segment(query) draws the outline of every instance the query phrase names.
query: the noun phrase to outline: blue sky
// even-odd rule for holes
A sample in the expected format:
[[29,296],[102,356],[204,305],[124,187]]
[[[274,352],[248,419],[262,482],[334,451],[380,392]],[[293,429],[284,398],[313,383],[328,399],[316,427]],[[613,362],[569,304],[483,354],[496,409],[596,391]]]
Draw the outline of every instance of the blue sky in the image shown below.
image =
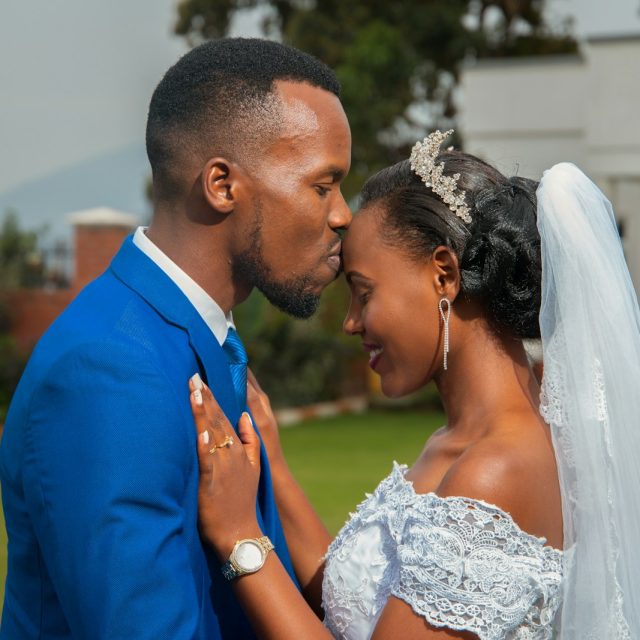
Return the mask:
[[[170,34],[175,14],[175,0],[3,0],[0,9],[0,213],[10,206],[18,211],[24,228],[36,228],[46,223],[50,226],[49,239],[69,234],[65,219],[69,212],[96,206],[109,206],[135,213],[144,221],[150,212],[142,190],[149,171],[144,150],[144,127],[149,96],[164,72],[188,48],[183,40]],[[548,0],[552,16],[574,15],[579,36],[630,33],[640,34],[639,0]],[[235,34],[256,35],[255,21],[247,18],[238,21]]]

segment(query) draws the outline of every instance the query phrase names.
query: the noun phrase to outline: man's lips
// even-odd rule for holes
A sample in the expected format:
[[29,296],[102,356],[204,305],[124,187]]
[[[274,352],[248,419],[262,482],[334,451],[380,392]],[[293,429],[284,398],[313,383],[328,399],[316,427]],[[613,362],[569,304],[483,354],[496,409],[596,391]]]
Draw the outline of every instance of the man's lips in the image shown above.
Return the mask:
[[337,244],[328,256],[327,261],[330,267],[338,274],[341,270],[342,265],[341,248],[341,242],[338,242]]
[[342,261],[340,255],[332,255],[328,257],[327,261],[330,267],[337,273],[341,272]]

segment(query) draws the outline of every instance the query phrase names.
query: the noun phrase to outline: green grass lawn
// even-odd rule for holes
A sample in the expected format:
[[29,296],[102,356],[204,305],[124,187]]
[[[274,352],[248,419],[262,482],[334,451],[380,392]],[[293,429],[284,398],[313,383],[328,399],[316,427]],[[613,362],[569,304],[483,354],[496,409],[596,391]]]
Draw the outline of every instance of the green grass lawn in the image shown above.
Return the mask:
[[294,428],[281,430],[281,439],[290,467],[330,532],[334,535],[344,523],[350,513],[364,498],[365,492],[371,492],[390,471],[394,460],[411,465],[420,453],[427,438],[445,422],[441,413],[394,409],[371,411],[363,415],[346,416],[310,421]]
[[[419,454],[428,436],[444,422],[443,414],[396,409],[371,411],[358,416],[344,416],[310,421],[296,427],[281,429],[282,442],[291,469],[332,534],[336,533],[359,502],[364,499],[364,494],[373,490],[382,478],[389,473],[393,460],[410,465]],[[0,612],[3,601],[7,554],[4,520],[0,511]]]

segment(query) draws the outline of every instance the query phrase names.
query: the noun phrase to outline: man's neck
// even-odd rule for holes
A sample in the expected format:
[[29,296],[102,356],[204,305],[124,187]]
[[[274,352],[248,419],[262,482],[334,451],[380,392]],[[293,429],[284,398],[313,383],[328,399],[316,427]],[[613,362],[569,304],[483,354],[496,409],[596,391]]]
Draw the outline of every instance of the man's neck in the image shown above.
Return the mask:
[[250,289],[245,291],[233,280],[232,263],[223,233],[211,226],[201,225],[187,221],[181,224],[167,223],[162,216],[154,216],[154,220],[146,231],[146,236],[171,260],[201,287],[220,307],[226,315],[249,295]]

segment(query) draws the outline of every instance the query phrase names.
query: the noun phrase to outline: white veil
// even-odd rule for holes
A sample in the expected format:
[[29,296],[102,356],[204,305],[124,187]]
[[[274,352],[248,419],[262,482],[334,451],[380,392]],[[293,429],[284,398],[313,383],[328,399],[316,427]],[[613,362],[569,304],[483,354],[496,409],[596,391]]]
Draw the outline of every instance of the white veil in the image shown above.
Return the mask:
[[563,598],[558,638],[576,640],[640,639],[640,312],[624,257],[611,205],[598,188],[574,165],[562,162],[545,172],[538,189],[538,226],[541,237],[542,265],[542,301],[540,318],[544,366],[541,413],[551,427],[562,492],[565,551]]

